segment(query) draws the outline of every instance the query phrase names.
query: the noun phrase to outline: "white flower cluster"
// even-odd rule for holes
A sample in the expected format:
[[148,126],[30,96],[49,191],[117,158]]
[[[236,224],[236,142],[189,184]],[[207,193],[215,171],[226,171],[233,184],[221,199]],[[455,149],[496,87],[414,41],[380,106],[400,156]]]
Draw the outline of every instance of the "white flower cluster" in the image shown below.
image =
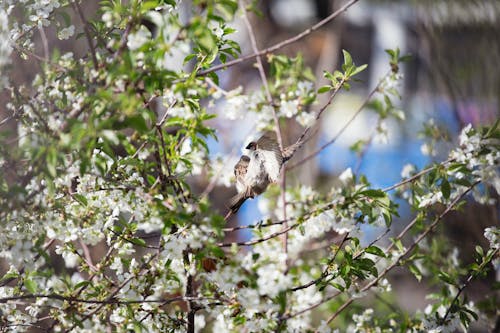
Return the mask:
[[47,26],[50,25],[49,16],[55,9],[60,7],[60,4],[58,0],[36,0],[27,4],[26,7],[31,13],[29,17],[29,20],[36,23],[39,25]]
[[[250,97],[246,95],[242,95],[243,86],[240,86],[224,94],[224,103],[220,111],[221,115],[229,120],[235,120],[242,119],[246,114],[249,101]],[[220,90],[218,94],[213,97],[215,98],[220,97]]]
[[133,51],[138,49],[144,45],[147,41],[151,39],[151,33],[146,27],[141,25],[139,29],[138,30],[134,32],[129,34],[127,42],[127,47],[131,50]]
[[[483,138],[480,133],[473,129],[470,123],[462,131],[459,137],[459,147],[454,150],[450,153],[450,158],[455,159],[456,162],[463,163],[469,169],[476,180],[480,180],[483,184],[491,186],[497,193],[500,193],[500,171],[498,167],[500,159],[500,151],[494,147],[498,147],[498,139],[492,138]],[[494,204],[494,199],[483,195],[476,189],[473,193],[476,200],[481,203]],[[451,172],[449,173],[459,179],[465,176],[460,172]],[[484,146],[488,148],[486,155],[483,151]]]
[[287,118],[291,118],[295,117],[295,120],[301,125],[305,127],[311,126],[314,122],[316,117],[315,114],[303,110],[303,105],[302,101],[307,98],[309,98],[314,95],[314,87],[312,82],[306,81],[299,81],[297,84],[297,88],[295,91],[291,91],[286,94],[280,94],[280,107],[278,111],[278,115]]
[[491,249],[496,249],[500,248],[500,228],[493,226],[484,229],[484,236],[488,241]]
[[367,332],[366,328],[369,328],[373,326],[371,322],[372,322],[374,313],[374,310],[370,308],[364,310],[361,314],[354,314],[352,315],[352,319],[354,323],[348,326],[347,331],[347,332],[352,333],[356,333]]
[[409,178],[415,173],[416,169],[414,165],[412,164],[407,164],[405,165],[404,165],[402,170],[401,173],[401,177],[404,178]]
[[73,25],[71,25],[67,27],[62,29],[58,32],[58,38],[62,40],[66,40],[73,36],[75,31],[75,26]]

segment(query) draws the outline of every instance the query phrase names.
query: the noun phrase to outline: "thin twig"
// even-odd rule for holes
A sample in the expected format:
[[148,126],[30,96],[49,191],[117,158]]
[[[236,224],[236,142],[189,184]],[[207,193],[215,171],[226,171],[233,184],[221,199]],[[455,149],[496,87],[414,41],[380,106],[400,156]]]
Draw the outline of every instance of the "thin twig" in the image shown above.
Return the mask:
[[[381,190],[384,192],[388,192],[407,183],[412,182],[433,170],[436,168],[443,166],[453,161],[455,159],[449,159],[444,161],[439,164],[429,167],[421,171],[413,176]],[[243,226],[239,226],[230,228],[223,228],[222,230],[225,232],[232,232],[244,229],[257,229],[263,227],[270,227],[274,225],[285,224],[283,223],[293,221],[299,218],[298,216],[294,218],[290,218],[274,222],[263,223],[262,220],[257,223]],[[306,218],[318,212],[324,211],[333,208],[333,204],[330,203],[326,205],[314,210],[310,211],[303,215],[301,215],[300,218]]]
[[366,106],[373,96],[379,89],[382,84],[388,75],[389,75],[393,72],[390,71],[382,78],[374,89],[370,93],[366,98],[362,104],[349,120],[348,120],[336,135],[329,141],[313,152],[291,166],[287,167],[290,169],[293,169],[311,159],[337,140],[350,125]]
[[77,0],[72,0],[72,4],[80,19],[83,25],[84,33],[85,35],[91,51],[91,55],[95,71],[96,70],[98,69],[98,63],[95,48],[93,44],[92,39],[89,28],[88,27],[88,23],[85,18],[81,7]]
[[295,291],[307,288],[318,283],[328,276],[329,272],[330,265],[334,262],[340,250],[347,239],[349,235],[349,232],[346,232],[343,237],[336,250],[334,254],[327,263],[325,268],[321,274],[317,279],[312,280],[307,283],[291,288],[290,287],[290,291],[294,292]]
[[43,62],[49,64],[58,70],[63,71],[65,67],[63,67],[58,64],[53,62],[48,58],[47,58],[40,56],[33,52],[27,49],[22,48],[14,43],[10,45],[20,53],[26,54],[27,55],[41,62]]
[[42,42],[44,53],[44,57],[45,59],[49,59],[49,49],[48,42],[43,26],[39,26],[38,28]]
[[299,226],[300,224],[301,223],[296,223],[286,228],[285,228],[277,232],[271,234],[267,236],[257,239],[249,241],[241,242],[219,243],[216,244],[217,246],[222,247],[230,247],[234,245],[243,246],[249,246],[257,244],[279,236]]
[[79,243],[82,249],[83,249],[85,262],[86,262],[89,267],[94,271],[98,271],[98,270],[95,266],[92,261],[92,258],[88,247],[87,244],[86,245],[80,237],[79,242]]
[[[261,57],[258,53],[259,53],[253,28],[248,18],[247,12],[244,1],[242,0],[240,2],[243,9],[243,19],[247,28],[250,39],[251,45],[253,50],[256,55],[257,67],[261,80],[263,84],[267,101],[269,105],[273,106],[273,100],[272,96],[270,92],[268,81],[265,73]],[[275,108],[273,107],[273,115],[275,126],[275,130],[277,138],[278,143],[281,151],[283,151],[283,145],[282,136],[279,124],[279,120]]]
[[391,186],[382,189],[382,191],[386,192],[390,191],[407,183],[414,181],[414,180],[419,178],[423,175],[435,169],[435,168],[444,166],[449,163],[453,162],[455,159],[451,158],[436,165],[431,166],[425,169],[424,169],[413,176],[406,179]]
[[[142,266],[142,268],[136,276],[132,274],[131,276],[126,279],[112,292],[110,294],[100,305],[93,310],[88,313],[81,318],[80,322],[83,322],[93,316],[103,308],[109,302],[115,299],[115,297],[132,279],[137,278],[145,274],[149,270],[145,268],[159,255],[155,254],[150,257]],[[73,330],[78,324],[75,323],[70,327],[63,332],[67,333]]]
[[201,71],[196,74],[199,76],[203,76],[209,73],[230,67],[256,57],[265,55],[273,52],[280,49],[301,39],[308,35],[317,30],[334,19],[345,11],[359,0],[351,0],[343,6],[333,13],[313,26],[294,36],[288,39],[278,43],[272,46],[249,55],[243,56],[237,59],[232,60],[227,62],[223,64],[217,65],[205,70]]

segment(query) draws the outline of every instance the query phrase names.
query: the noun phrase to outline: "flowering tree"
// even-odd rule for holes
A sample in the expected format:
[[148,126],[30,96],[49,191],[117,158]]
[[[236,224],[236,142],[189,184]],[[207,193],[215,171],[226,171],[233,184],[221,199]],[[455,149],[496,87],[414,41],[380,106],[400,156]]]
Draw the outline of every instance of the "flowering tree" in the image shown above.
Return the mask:
[[[333,14],[297,36],[259,51],[247,12],[256,8],[231,1],[193,1],[189,20],[181,19],[175,0],[100,1],[98,16],[86,18],[78,1],[39,0],[3,1],[0,5],[0,84],[8,96],[8,117],[0,121],[0,127],[14,120],[18,130],[15,138],[5,130],[0,133],[0,253],[4,266],[0,272],[0,331],[33,330],[67,332],[133,331],[192,332],[199,330],[255,332],[266,331],[329,332],[346,327],[354,332],[377,331],[448,332],[477,320],[495,320],[496,302],[474,305],[462,295],[472,280],[484,278],[498,257],[500,232],[497,225],[483,230],[490,248],[477,247],[473,263],[458,263],[456,258],[441,260],[451,248],[435,246],[429,241],[445,216],[462,205],[467,197],[485,204],[496,204],[491,194],[500,192],[498,169],[500,137],[498,123],[487,128],[465,127],[447,159],[420,170],[405,166],[401,181],[385,189],[372,188],[363,175],[343,172],[340,185],[325,193],[303,186],[287,186],[284,177],[287,171],[314,157],[347,129],[351,121],[335,137],[310,155],[282,169],[283,179],[265,194],[267,216],[256,224],[226,228],[225,211],[216,212],[208,194],[215,183],[226,181],[220,171],[228,162],[209,161],[207,139],[218,135],[206,122],[215,116],[206,106],[223,99],[229,121],[237,119],[244,110],[255,117],[258,130],[274,130],[282,147],[283,120],[293,118],[304,127],[302,138],[306,138],[341,89],[349,89],[356,75],[367,66],[356,66],[349,53],[344,50],[341,69],[323,74],[330,84],[315,88],[315,79],[299,56],[291,58],[278,54],[281,48],[303,38],[342,13],[357,1],[351,0]],[[399,266],[440,286],[425,311],[411,314],[398,311],[387,317],[366,297],[391,293],[390,272]],[[382,121],[391,117],[404,119],[404,114],[392,105],[398,95],[399,63],[405,58],[391,49],[387,76],[382,77],[354,118],[370,103],[379,115],[378,130],[383,131]],[[220,89],[218,72],[250,60],[256,61],[263,86],[257,92]],[[10,66],[12,52],[40,64],[40,71],[29,86],[11,85]],[[89,52],[81,58],[59,52],[46,42],[45,29],[56,29],[58,39],[84,38]],[[382,243],[399,211],[392,190],[408,201],[416,216],[396,235]],[[246,23],[254,52],[241,58],[239,45],[229,38],[234,31],[229,24],[236,15]],[[200,193],[190,189],[189,180],[200,173],[211,179],[208,189]],[[365,224],[380,226],[381,234],[366,245],[360,242]],[[224,236],[242,229],[252,230],[252,239],[242,242],[228,242]],[[39,56],[33,49],[34,33],[41,34],[45,53]],[[172,66],[172,54],[183,54],[184,66]],[[81,21],[81,31],[68,21],[69,12]],[[315,104],[321,94],[326,94],[324,105]]]

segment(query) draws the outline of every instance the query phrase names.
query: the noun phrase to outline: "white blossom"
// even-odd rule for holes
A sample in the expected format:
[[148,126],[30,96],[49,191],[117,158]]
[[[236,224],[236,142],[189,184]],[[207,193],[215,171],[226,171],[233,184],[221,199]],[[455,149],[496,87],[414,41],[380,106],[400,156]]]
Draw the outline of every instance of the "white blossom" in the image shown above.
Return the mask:
[[151,32],[145,27],[141,25],[141,27],[135,32],[129,34],[127,43],[127,47],[131,50],[133,51],[138,49],[143,45],[149,40],[151,39]]
[[282,100],[281,103],[279,113],[283,116],[287,118],[291,118],[292,117],[298,113],[298,100],[292,100],[288,101],[286,100]]
[[420,198],[419,208],[427,207],[439,202],[443,202],[443,196],[442,192],[438,192],[434,193],[431,192],[426,194]]
[[111,28],[113,24],[113,16],[111,12],[108,11],[104,13],[101,18],[103,22],[105,22],[107,28]]
[[496,249],[500,247],[500,228],[493,226],[492,227],[488,227],[484,229],[484,236],[488,241],[491,249]]
[[241,94],[243,89],[241,85],[239,87],[228,92],[225,96],[224,104],[221,111],[222,116],[230,120],[234,120],[241,119],[245,116],[246,111],[249,100],[249,96]]
[[353,174],[351,168],[348,168],[342,172],[339,177],[339,180],[345,185],[347,185],[351,183],[353,179]]
[[313,114],[309,112],[305,112],[303,111],[295,118],[298,123],[302,126],[305,127],[309,127],[313,125],[316,120],[316,116]]
[[428,143],[423,143],[420,148],[422,154],[426,156],[435,156],[436,154],[436,152],[432,145]]
[[65,40],[69,38],[74,35],[75,29],[74,25],[70,25],[69,27],[61,29],[58,33],[58,38],[62,40]]
[[405,164],[401,172],[401,177],[404,178],[409,178],[415,171],[416,170],[414,165],[412,164]]

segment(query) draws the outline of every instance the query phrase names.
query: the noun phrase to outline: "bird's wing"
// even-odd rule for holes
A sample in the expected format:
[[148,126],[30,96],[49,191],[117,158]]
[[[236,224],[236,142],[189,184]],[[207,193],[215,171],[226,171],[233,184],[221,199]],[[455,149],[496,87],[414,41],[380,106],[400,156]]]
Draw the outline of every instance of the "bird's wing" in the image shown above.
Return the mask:
[[250,160],[249,156],[243,155],[242,155],[237,163],[234,167],[234,172],[236,179],[236,186],[238,193],[240,193],[246,191],[246,184],[245,177],[247,173]]
[[261,150],[270,151],[273,153],[276,160],[279,164],[280,168],[283,161],[283,159],[278,142],[277,141],[274,134],[273,134],[269,132],[267,133],[266,133],[258,139],[256,143],[257,145],[257,149]]

